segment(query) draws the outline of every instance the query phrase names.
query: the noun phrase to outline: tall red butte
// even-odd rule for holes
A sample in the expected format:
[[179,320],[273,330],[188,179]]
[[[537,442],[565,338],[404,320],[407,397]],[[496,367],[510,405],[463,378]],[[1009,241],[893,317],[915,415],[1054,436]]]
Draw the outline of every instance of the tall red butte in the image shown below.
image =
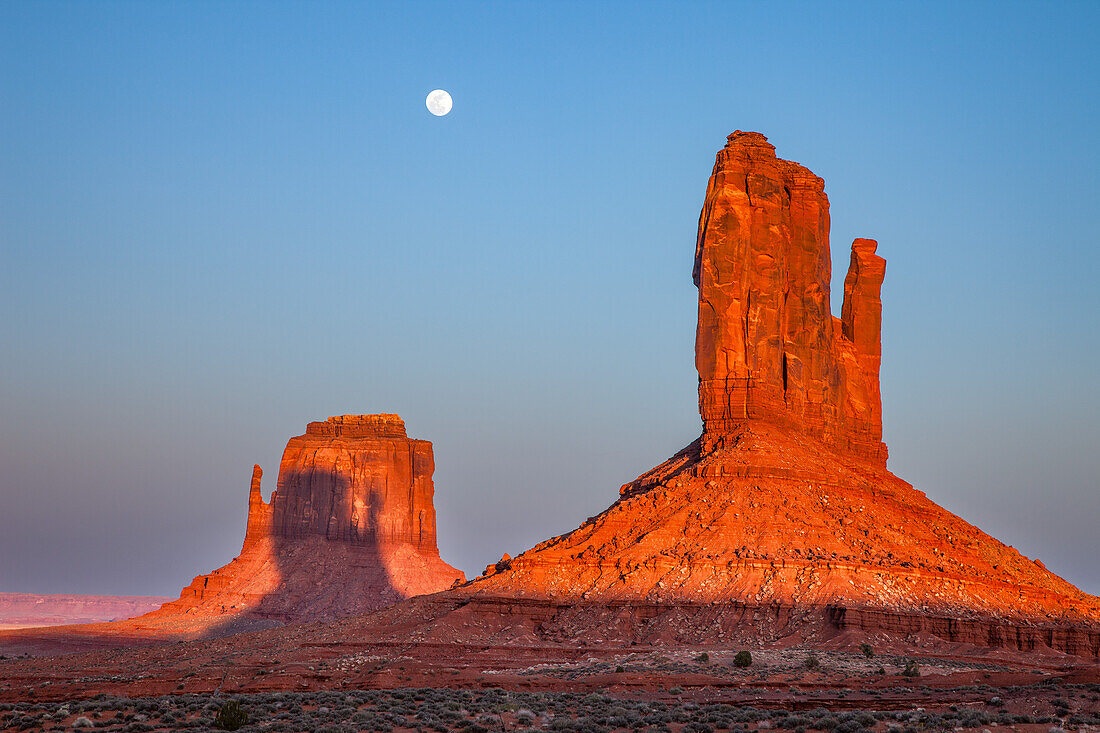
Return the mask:
[[906,635],[921,632],[952,641],[1017,648],[1047,647],[1094,656],[1100,648],[1100,601],[939,506],[886,469],[879,386],[881,300],[885,263],[872,239],[853,242],[840,319],[830,313],[829,204],[823,180],[801,165],[780,159],[762,134],[736,131],[717,155],[699,222],[694,271],[699,297],[696,351],[702,436],[664,463],[622,487],[620,500],[576,529],[495,567],[460,591],[474,600],[516,610],[519,599],[542,600],[559,611],[541,611],[548,629],[562,613],[606,639],[699,641],[744,636],[766,639],[858,629]]
[[829,203],[822,179],[798,164],[778,159],[764,135],[737,131],[720,153],[709,183],[699,225],[693,278],[699,292],[696,363],[699,374],[699,402],[707,449],[715,447],[747,420],[767,421],[797,431],[833,449],[854,454],[872,463],[885,466],[879,386],[881,303],[879,294],[885,273],[885,260],[876,255],[877,242],[859,238],[853,244],[841,321],[830,313]]
[[195,578],[178,599],[160,609],[127,623],[139,628],[172,630],[219,625],[224,632],[248,627],[258,620],[281,622],[333,619],[379,608],[411,596],[439,591],[465,578],[463,574],[440,559],[436,541],[432,443],[407,437],[404,422],[395,414],[330,416],[327,421],[309,423],[304,434],[290,439],[282,457],[277,487],[270,502],[264,502],[260,491],[261,469],[255,465],[252,478],[246,534],[240,556],[221,568]]

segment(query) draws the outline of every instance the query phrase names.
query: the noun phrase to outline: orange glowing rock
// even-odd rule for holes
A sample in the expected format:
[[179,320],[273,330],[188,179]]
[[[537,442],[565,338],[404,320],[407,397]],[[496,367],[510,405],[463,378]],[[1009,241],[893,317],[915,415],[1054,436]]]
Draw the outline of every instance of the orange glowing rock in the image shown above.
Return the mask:
[[879,291],[885,272],[885,260],[876,256],[874,240],[859,239],[853,245],[852,262],[846,282],[843,322],[830,313],[829,204],[823,180],[801,165],[777,158],[774,149],[760,133],[736,131],[718,154],[700,218],[693,278],[700,291],[695,359],[699,375],[699,402],[707,448],[715,446],[740,420],[766,420],[799,431],[824,443],[885,465],[878,380],[881,308]]
[[[545,599],[562,604],[708,608],[716,628],[756,623],[776,629],[809,610],[832,625],[899,632],[926,631],[957,641],[1021,646],[1041,642],[1066,650],[1096,654],[1100,645],[1100,601],[942,508],[886,470],[879,386],[881,299],[885,265],[872,239],[853,242],[841,319],[830,315],[829,205],[822,180],[798,164],[779,159],[762,134],[737,131],[718,154],[700,218],[694,272],[700,295],[696,349],[703,436],[671,459],[622,487],[617,503],[571,532],[542,543],[464,587],[461,592],[482,598]],[[1037,623],[1089,626],[1093,631],[1076,635],[1021,632]]]
[[282,457],[277,491],[273,499],[275,533],[284,538],[317,536],[357,544],[365,543],[391,545],[405,544],[437,554],[433,484],[434,460],[431,442],[407,439],[403,421],[396,415],[337,416],[325,422],[310,422],[304,435],[291,438]]
[[277,489],[270,502],[263,502],[260,486],[262,469],[253,467],[246,532],[241,554],[227,565],[192,581],[180,598],[130,624],[167,631],[219,623],[229,630],[248,628],[258,621],[325,620],[379,608],[407,597],[446,589],[465,576],[440,559],[436,543],[432,443],[407,437],[402,419],[389,414],[342,416],[308,424],[305,434],[290,439],[283,455]]

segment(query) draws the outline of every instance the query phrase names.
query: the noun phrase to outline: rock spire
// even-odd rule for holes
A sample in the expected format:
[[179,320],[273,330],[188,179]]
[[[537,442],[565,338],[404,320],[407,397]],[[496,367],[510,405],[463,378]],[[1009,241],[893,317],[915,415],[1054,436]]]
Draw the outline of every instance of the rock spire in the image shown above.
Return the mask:
[[874,240],[856,239],[845,287],[843,320],[831,316],[830,289],[829,203],[823,180],[801,165],[775,157],[775,148],[760,133],[735,131],[717,156],[699,220],[693,279],[699,290],[696,362],[699,378],[699,402],[706,448],[719,444],[732,428],[746,420],[762,420],[793,428],[826,444],[883,465],[887,455],[882,432],[878,376],[881,311],[880,291],[886,262],[875,254]]

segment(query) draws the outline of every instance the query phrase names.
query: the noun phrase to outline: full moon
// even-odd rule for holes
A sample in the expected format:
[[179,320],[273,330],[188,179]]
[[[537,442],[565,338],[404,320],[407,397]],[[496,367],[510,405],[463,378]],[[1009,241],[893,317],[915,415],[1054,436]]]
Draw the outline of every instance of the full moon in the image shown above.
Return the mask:
[[428,94],[426,101],[426,106],[430,113],[436,116],[443,116],[447,114],[451,111],[453,103],[451,96],[446,90],[436,89]]

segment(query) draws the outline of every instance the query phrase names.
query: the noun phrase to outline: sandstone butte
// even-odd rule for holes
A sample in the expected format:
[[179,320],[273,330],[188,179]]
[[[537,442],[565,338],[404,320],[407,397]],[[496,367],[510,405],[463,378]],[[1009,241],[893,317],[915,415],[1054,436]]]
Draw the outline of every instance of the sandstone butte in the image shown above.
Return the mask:
[[432,443],[407,437],[404,422],[395,414],[333,416],[322,422],[310,422],[304,434],[290,439],[282,456],[277,486],[270,502],[264,502],[260,487],[262,469],[255,465],[250,488],[246,532],[240,555],[222,568],[195,578],[177,599],[148,614],[123,624],[129,632],[165,632],[212,629],[224,633],[264,624],[331,619],[376,609],[411,596],[439,591],[466,577],[440,558],[436,542]]
[[[720,637],[753,628],[769,639],[809,628],[931,634],[944,640],[1017,648],[1045,645],[1071,653],[1096,655],[1100,649],[1100,598],[1085,594],[1060,577],[944,509],[887,470],[879,386],[881,299],[886,264],[871,239],[853,241],[840,319],[830,312],[829,204],[823,180],[800,164],[780,159],[762,134],[736,131],[717,155],[699,221],[693,275],[699,292],[696,349],[702,436],[670,459],[622,487],[618,501],[574,530],[488,568],[483,576],[450,594],[517,612],[516,601],[537,599],[555,606],[602,607],[602,638]],[[667,610],[679,607],[682,611],[672,625]],[[584,626],[583,614],[574,613],[572,624]]]

